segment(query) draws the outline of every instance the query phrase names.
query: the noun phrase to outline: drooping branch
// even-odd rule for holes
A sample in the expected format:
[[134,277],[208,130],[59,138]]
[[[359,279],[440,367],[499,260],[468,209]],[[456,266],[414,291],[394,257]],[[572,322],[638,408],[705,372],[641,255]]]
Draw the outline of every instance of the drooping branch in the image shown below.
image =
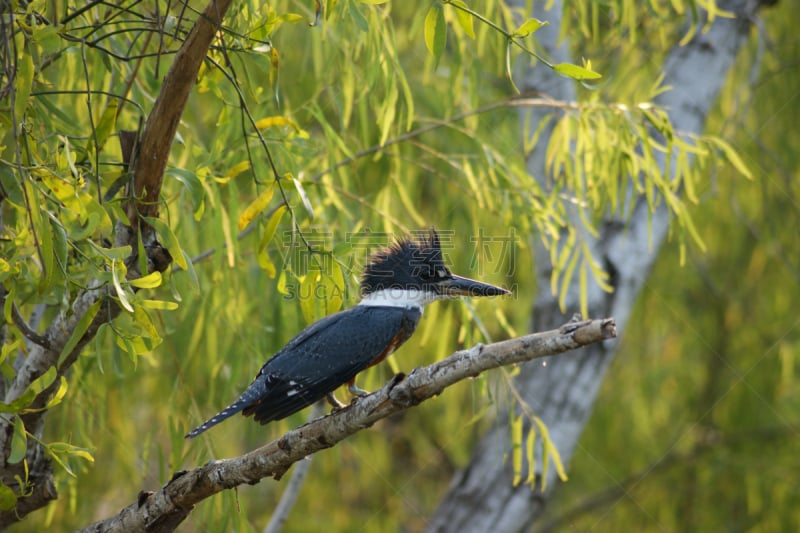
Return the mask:
[[195,504],[219,492],[245,484],[253,484],[268,476],[278,479],[296,462],[314,453],[332,446],[394,413],[407,409],[439,394],[451,385],[491,369],[557,354],[616,337],[616,326],[613,318],[569,323],[557,330],[539,333],[460,351],[441,361],[412,371],[408,376],[397,375],[381,389],[356,401],[347,407],[288,432],[279,439],[242,456],[212,462],[191,471],[176,473],[172,480],[155,492],[141,493],[139,499],[116,515],[86,528],[83,532],[172,531],[188,516]]

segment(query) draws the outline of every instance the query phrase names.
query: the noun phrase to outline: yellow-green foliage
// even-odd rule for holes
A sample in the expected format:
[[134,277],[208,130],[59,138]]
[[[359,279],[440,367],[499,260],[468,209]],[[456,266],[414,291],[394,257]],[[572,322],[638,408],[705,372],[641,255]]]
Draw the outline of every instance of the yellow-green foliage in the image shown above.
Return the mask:
[[[553,103],[557,134],[549,146],[549,189],[526,172],[525,161],[540,125],[528,124],[520,131],[510,65],[521,56],[588,84],[596,72],[625,72],[612,60],[553,66],[534,54],[537,22],[499,2],[405,2],[327,1],[318,21],[310,3],[237,0],[200,74],[180,125],[161,194],[161,220],[150,220],[180,268],[163,275],[126,281],[124,259],[132,250],[112,247],[114,221],[121,220],[126,174],[116,132],[136,129],[149,110],[165,74],[201,3],[164,9],[165,2],[134,2],[128,11],[78,2],[67,10],[89,7],[59,27],[44,20],[64,20],[64,2],[31,2],[17,7],[15,104],[3,106],[0,168],[3,190],[0,280],[26,317],[39,304],[48,304],[42,322],[69,308],[76,291],[95,282],[108,287],[127,311],[103,328],[74,367],[58,404],[48,415],[44,441],[64,466],[55,476],[62,498],[23,525],[71,529],[110,515],[170,478],[174,471],[253,449],[306,420],[304,412],[262,428],[238,416],[193,442],[183,441],[186,430],[233,400],[272,353],[310,321],[358,300],[358,276],[368,252],[405,232],[436,226],[444,236],[444,253],[453,270],[515,289],[515,298],[487,303],[441,302],[428,308],[418,333],[391,360],[360,377],[361,387],[378,388],[392,373],[443,358],[458,347],[524,332],[534,292],[530,248],[537,239],[553,253],[553,286],[539,288],[563,295],[570,284],[606,278],[565,217],[567,206],[576,201],[588,206],[581,230],[592,232],[599,215],[622,211],[629,191],[670,207],[679,246],[716,242],[692,223],[690,204],[702,200],[709,183],[687,162],[690,153],[701,159],[716,153],[737,163],[736,155],[716,140],[688,138],[673,130],[664,111],[646,104],[660,89],[657,73],[640,69],[628,92],[596,86],[579,101]],[[317,456],[287,530],[380,531],[419,530],[486,423],[487,402],[507,381],[486,377],[450,388],[441,398],[384,422]],[[184,530],[261,530],[284,486],[267,481],[204,501],[191,516]],[[11,355],[22,349],[22,334],[10,325],[2,360],[7,375]],[[600,33],[599,14],[576,13],[582,33]],[[676,174],[661,172],[653,154],[674,154]],[[791,348],[784,347],[784,388],[791,387]],[[663,6],[641,20],[646,24],[675,12]],[[526,453],[533,447],[532,435],[519,436]],[[635,45],[623,39],[614,52]]]
[[800,141],[797,126],[800,43],[794,34],[796,21],[787,7],[763,13],[770,46],[756,37],[742,53],[707,127],[730,141],[754,175],[752,181],[742,180],[735,167],[709,165],[696,193],[700,204],[689,209],[707,249],[689,246],[685,268],[675,269],[681,251],[676,242],[667,244],[634,310],[618,355],[601,392],[594,415],[575,454],[570,471],[570,481],[552,504],[545,522],[554,527],[603,530],[728,530],[743,527],[756,531],[791,531],[800,527],[799,498],[793,473],[797,466],[797,414],[800,401],[797,368],[798,344],[797,302],[800,297],[797,229],[800,161],[794,148]]

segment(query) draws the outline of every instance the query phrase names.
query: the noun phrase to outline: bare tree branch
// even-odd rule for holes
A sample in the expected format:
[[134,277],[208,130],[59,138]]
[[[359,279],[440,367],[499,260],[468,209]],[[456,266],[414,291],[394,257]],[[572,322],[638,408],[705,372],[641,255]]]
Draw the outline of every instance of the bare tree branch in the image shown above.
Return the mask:
[[559,329],[508,340],[457,352],[446,359],[425,367],[414,369],[408,376],[398,375],[378,391],[359,399],[349,406],[291,431],[275,441],[242,456],[212,462],[188,472],[179,472],[165,485],[155,492],[141,493],[138,501],[125,508],[117,515],[87,527],[83,532],[172,531],[184,520],[198,502],[218,492],[245,484],[253,484],[268,476],[279,480],[293,464],[311,454],[330,447],[391,414],[407,409],[439,394],[450,385],[494,368],[557,354],[616,337],[616,326],[613,318],[569,323]]

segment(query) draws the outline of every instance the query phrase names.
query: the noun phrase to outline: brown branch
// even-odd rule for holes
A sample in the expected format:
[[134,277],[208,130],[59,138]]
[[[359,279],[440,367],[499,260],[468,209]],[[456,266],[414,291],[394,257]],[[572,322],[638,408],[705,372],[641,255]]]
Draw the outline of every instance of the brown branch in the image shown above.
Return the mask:
[[127,212],[129,220],[135,228],[138,215],[154,217],[158,216],[159,197],[162,186],[164,173],[172,144],[180,119],[200,68],[212,41],[232,0],[211,0],[192,29],[188,37],[179,50],[166,77],[144,129],[135,166],[133,200],[128,206]]
[[87,527],[84,532],[172,531],[184,520],[198,502],[219,492],[245,484],[254,484],[266,477],[281,478],[293,463],[331,446],[394,413],[407,409],[441,393],[447,387],[467,378],[474,377],[487,370],[560,353],[616,337],[616,328],[614,318],[571,323],[557,330],[534,334],[457,352],[446,359],[425,367],[415,369],[407,376],[398,375],[379,390],[359,399],[349,406],[291,431],[275,441],[242,456],[212,462],[188,472],[179,472],[165,485],[155,492],[141,492],[137,502],[125,508],[117,515]]

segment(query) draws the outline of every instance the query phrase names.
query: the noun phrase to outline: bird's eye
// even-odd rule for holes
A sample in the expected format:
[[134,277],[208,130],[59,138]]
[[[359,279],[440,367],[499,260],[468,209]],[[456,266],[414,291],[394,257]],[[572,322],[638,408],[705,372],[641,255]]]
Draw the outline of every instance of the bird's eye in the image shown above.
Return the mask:
[[420,279],[427,282],[435,280],[437,277],[436,271],[432,269],[426,268],[422,268],[418,273]]
[[419,274],[420,278],[424,281],[433,281],[442,280],[448,278],[450,274],[446,269],[423,269]]

